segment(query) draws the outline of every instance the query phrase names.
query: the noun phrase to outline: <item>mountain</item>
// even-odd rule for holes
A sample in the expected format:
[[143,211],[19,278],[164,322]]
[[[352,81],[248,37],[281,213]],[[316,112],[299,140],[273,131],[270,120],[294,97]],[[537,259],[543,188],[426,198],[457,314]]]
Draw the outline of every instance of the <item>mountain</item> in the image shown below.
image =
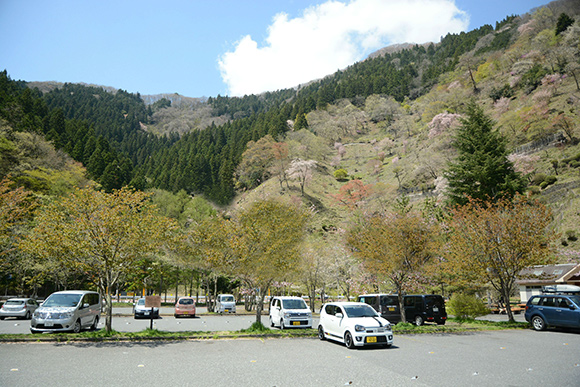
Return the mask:
[[[442,199],[444,186],[443,171],[455,154],[450,140],[469,99],[483,107],[507,141],[515,167],[527,177],[530,192],[549,204],[555,215],[554,227],[562,234],[560,248],[569,253],[578,250],[580,175],[579,119],[580,88],[577,82],[579,71],[580,3],[560,0],[522,16],[510,16],[499,22],[459,34],[447,34],[438,44],[416,45],[410,44],[382,49],[368,58],[334,74],[298,88],[236,98],[217,96],[204,100],[169,94],[149,97],[86,85],[63,84],[37,89],[4,76],[0,83],[4,97],[0,98],[1,114],[10,133],[28,131],[43,135],[58,148],[86,167],[90,177],[109,190],[129,183],[140,189],[155,188],[204,196],[226,210],[268,195],[290,195],[316,211],[315,229],[325,234],[343,228],[351,210],[344,204],[346,190],[358,180],[366,196],[355,205],[370,211],[382,208],[404,194],[418,207],[427,199]],[[288,148],[287,165],[294,159],[317,161],[311,177],[303,180],[286,180],[281,169],[259,150],[271,148],[275,142]],[[248,149],[255,150],[254,156],[262,156],[271,164],[261,165],[250,160]],[[562,12],[577,20],[564,28],[559,24]],[[23,171],[14,160],[4,169],[17,175]]]

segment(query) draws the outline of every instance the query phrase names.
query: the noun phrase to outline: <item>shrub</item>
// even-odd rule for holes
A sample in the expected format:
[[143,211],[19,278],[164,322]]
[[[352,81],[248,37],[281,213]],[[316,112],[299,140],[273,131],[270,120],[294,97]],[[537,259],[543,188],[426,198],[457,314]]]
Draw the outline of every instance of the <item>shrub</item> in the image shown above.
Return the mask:
[[534,185],[538,186],[546,179],[546,175],[542,173],[537,173],[532,179],[532,185]]
[[541,191],[539,187],[534,185],[535,186],[530,186],[528,187],[528,191],[531,195],[535,195],[540,194]]
[[475,296],[461,293],[455,293],[447,304],[448,311],[456,317],[462,319],[470,318],[475,319],[476,317],[485,315],[490,313],[489,309],[485,305],[480,299]]
[[342,180],[346,180],[348,176],[348,172],[344,169],[339,169],[335,171],[334,172],[333,174],[335,178],[340,181]]

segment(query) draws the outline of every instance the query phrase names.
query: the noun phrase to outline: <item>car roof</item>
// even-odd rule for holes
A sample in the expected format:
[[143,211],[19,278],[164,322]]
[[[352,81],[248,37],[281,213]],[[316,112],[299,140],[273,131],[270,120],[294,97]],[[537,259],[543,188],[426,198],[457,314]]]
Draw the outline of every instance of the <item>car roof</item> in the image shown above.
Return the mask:
[[329,302],[324,305],[333,305],[342,306],[359,305],[363,305],[368,306],[368,304],[361,302],[342,301],[338,301],[340,302]]
[[388,293],[370,293],[368,294],[362,294],[357,297],[361,297],[376,296],[399,296],[395,293],[396,294]]
[[300,299],[304,300],[303,299],[302,297],[294,296],[274,296],[273,299],[275,298],[284,300],[285,299]]
[[98,295],[98,292],[85,290],[68,290],[64,291],[58,291],[51,294],[80,294],[97,293]]

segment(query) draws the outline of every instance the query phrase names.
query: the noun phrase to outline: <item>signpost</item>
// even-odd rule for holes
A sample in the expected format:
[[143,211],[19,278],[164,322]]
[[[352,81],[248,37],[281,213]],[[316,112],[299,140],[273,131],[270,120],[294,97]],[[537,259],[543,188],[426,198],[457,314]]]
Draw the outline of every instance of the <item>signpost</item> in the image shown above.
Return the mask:
[[150,315],[150,328],[152,331],[153,327],[153,313],[155,306],[160,312],[161,302],[161,296],[146,296],[145,299],[145,307],[149,308],[150,307],[151,308]]

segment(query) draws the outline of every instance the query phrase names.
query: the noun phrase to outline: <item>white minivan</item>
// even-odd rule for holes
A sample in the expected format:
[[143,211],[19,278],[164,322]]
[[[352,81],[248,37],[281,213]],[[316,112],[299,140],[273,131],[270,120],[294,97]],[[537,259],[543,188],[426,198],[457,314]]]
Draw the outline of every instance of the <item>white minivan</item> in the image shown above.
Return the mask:
[[75,290],[61,291],[53,293],[36,309],[32,316],[30,330],[33,333],[70,331],[77,333],[86,328],[96,330],[100,318],[101,306],[101,298],[99,293],[93,291]]
[[269,318],[270,326],[273,327],[277,326],[283,329],[291,327],[302,328],[312,328],[312,313],[304,300],[300,297],[280,296],[276,296],[271,299],[269,311]]
[[217,296],[215,311],[217,313],[236,313],[236,309],[235,298],[232,294],[221,294]]

